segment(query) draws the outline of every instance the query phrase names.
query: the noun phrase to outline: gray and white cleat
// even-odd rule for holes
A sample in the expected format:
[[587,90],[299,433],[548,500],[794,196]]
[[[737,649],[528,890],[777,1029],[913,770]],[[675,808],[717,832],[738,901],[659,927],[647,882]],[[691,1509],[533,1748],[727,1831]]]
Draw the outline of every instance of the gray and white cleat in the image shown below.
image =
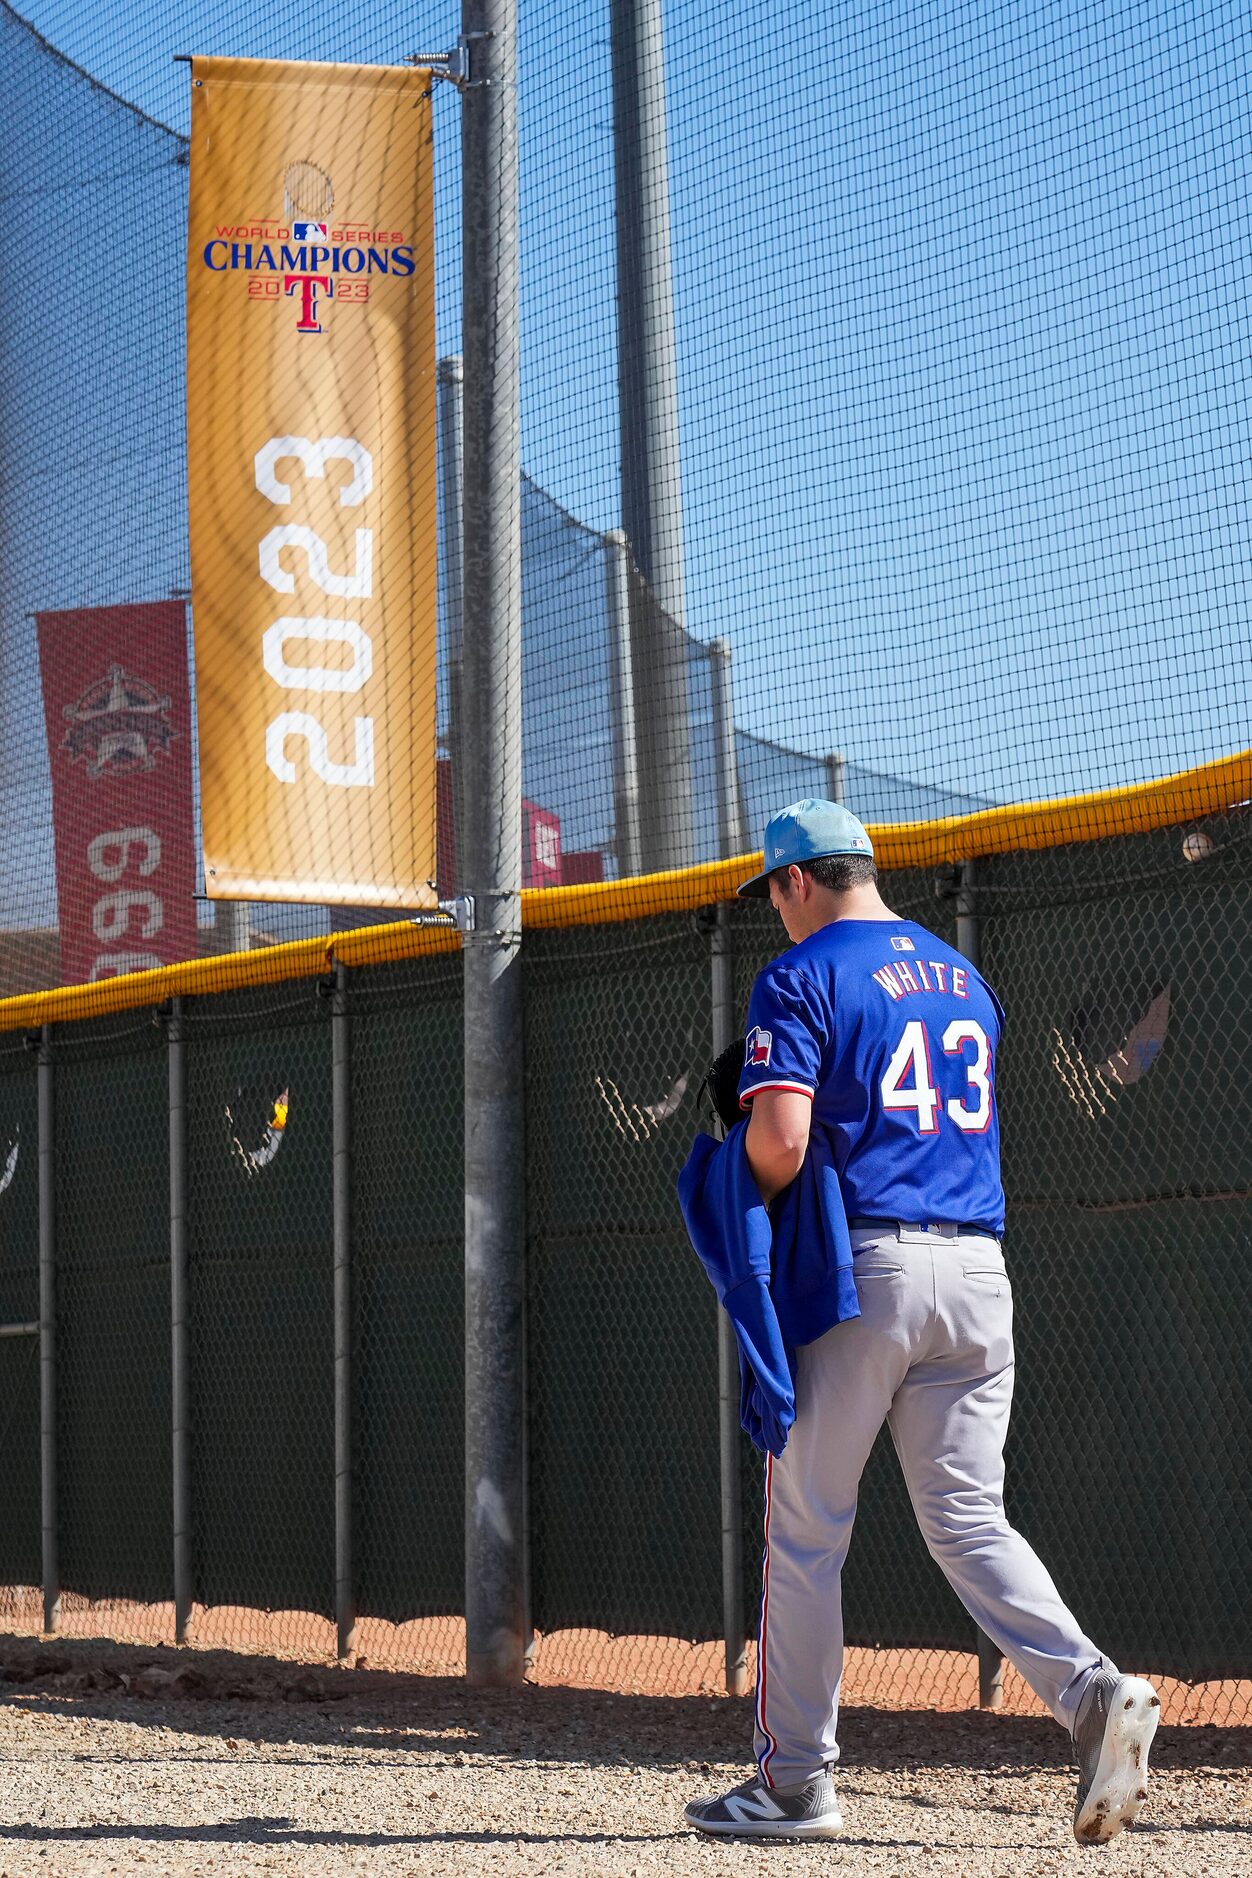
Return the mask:
[[761,1839],[821,1839],[837,1837],[843,1824],[829,1772],[823,1772],[801,1787],[785,1791],[769,1787],[757,1775],[719,1798],[690,1802],[683,1811],[687,1822],[706,1834]]
[[1075,1837],[1081,1844],[1104,1844],[1134,1822],[1147,1795],[1149,1750],[1160,1718],[1160,1698],[1150,1681],[1102,1669],[1093,1677],[1084,1696],[1073,1735],[1079,1764],[1079,1782],[1073,1829]]

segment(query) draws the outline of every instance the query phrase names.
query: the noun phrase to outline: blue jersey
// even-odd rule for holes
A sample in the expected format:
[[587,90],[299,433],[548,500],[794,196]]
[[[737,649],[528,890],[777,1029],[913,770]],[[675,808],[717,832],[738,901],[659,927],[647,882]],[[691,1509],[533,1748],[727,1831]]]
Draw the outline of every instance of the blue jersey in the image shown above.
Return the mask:
[[993,993],[966,959],[921,926],[909,921],[837,920],[792,947],[759,974],[751,996],[740,1098],[743,1108],[763,1089],[794,1089],[813,1096],[813,1130],[825,1131],[832,1150],[847,1216],[915,1221],[958,1221],[1000,1234],[1005,1220],[993,1071],[1004,1015]]

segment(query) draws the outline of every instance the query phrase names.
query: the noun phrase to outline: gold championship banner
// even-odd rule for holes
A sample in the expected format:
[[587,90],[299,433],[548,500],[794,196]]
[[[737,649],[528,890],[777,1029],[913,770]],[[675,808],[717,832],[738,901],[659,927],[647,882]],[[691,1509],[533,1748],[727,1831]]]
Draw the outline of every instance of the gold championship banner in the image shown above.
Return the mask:
[[429,74],[382,68],[197,57],[193,65],[188,301],[188,398],[190,538],[206,891],[213,897],[410,908],[435,903],[436,504],[433,213]]

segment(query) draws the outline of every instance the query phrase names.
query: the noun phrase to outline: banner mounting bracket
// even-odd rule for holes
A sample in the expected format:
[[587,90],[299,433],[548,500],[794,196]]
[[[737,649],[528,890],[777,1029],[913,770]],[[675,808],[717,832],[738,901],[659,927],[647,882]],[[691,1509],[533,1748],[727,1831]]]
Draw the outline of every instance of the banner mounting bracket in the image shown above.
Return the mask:
[[411,915],[409,923],[421,927],[451,927],[463,935],[473,932],[475,928],[475,907],[473,895],[461,895],[450,899],[441,899],[438,903],[438,910],[424,911]]
[[495,37],[491,32],[460,33],[455,47],[443,53],[419,53],[407,55],[405,63],[430,70],[432,78],[446,80],[460,91],[486,85],[491,81],[472,79],[471,74],[471,45],[473,41]]

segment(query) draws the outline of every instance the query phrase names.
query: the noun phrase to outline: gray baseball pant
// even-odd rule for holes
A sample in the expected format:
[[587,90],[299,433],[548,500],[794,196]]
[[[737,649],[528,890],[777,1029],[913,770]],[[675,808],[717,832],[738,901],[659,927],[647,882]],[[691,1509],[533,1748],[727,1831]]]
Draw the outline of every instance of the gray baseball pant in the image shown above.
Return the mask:
[[888,1422],[918,1523],[929,1549],[969,1613],[1069,1731],[1089,1678],[1108,1662],[1080,1629],[1035,1553],[1004,1516],[1004,1452],[1013,1384],[1012,1297],[1000,1245],[991,1236],[961,1236],[953,1226],[854,1230],[854,1275],[862,1316],[840,1324],[798,1353],[796,1420],[783,1456],[766,1462],[766,1537],[755,1739],[758,1762],[768,1784],[785,1787],[806,1781],[839,1756],[836,1736],[843,1652],[841,1584],[863,1468],[884,1419]]

